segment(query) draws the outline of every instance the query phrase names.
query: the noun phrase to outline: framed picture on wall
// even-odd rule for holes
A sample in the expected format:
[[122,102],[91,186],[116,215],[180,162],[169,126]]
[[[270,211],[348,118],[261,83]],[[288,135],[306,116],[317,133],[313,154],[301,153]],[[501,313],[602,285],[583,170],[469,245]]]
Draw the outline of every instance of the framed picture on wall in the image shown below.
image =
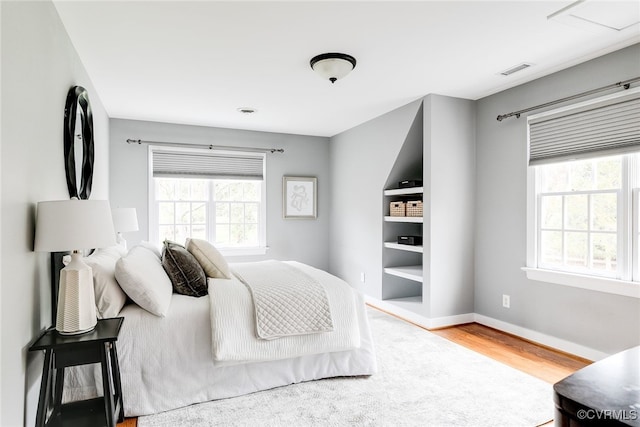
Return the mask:
[[283,176],[283,217],[286,219],[313,219],[317,218],[317,178],[313,177],[305,177]]

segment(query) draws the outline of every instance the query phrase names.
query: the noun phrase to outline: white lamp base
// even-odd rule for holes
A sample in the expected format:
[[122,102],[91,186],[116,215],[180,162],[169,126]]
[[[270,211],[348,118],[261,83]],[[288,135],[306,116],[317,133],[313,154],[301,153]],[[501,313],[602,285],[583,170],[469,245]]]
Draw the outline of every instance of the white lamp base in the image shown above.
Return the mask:
[[116,243],[121,246],[126,250],[127,248],[127,242],[125,238],[123,236],[121,232],[117,232],[116,237]]
[[81,253],[75,252],[71,256],[71,262],[64,268],[60,271],[60,277],[57,310],[56,329],[60,334],[67,335],[75,335],[85,333],[94,329],[97,322],[92,272],[91,268],[82,261]]

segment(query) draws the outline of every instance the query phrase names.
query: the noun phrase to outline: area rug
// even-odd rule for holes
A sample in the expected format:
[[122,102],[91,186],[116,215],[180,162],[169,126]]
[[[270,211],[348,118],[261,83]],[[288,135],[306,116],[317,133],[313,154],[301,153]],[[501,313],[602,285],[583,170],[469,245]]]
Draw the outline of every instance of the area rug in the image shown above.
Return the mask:
[[153,427],[186,426],[193,427],[226,426],[420,426],[538,426],[553,419],[553,401],[551,385],[382,312],[369,308],[368,312],[374,337],[379,367],[378,373],[370,377],[326,379],[287,386],[239,397],[204,403],[137,419],[139,427]]

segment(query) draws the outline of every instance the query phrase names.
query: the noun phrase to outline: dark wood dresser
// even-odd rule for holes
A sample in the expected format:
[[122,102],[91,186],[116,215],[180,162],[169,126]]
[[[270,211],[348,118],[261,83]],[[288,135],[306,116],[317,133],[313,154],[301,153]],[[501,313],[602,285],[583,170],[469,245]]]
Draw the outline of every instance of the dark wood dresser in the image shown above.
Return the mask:
[[632,348],[599,361],[580,370],[554,385],[555,417],[556,426],[568,427],[585,426],[640,426],[640,346]]

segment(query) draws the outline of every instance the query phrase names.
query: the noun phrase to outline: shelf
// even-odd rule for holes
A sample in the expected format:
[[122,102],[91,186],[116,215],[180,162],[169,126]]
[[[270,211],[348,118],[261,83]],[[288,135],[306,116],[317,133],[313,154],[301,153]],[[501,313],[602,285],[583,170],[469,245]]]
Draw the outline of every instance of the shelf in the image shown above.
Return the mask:
[[422,245],[412,246],[413,245],[400,244],[393,242],[385,242],[384,245],[385,248],[388,248],[400,250],[412,252],[423,253],[423,247]]
[[385,299],[384,301],[392,303],[405,304],[421,304],[422,302],[422,296],[418,295],[419,296],[415,296],[400,298],[395,298]]
[[384,268],[384,272],[388,274],[422,283],[423,281],[423,271],[421,265],[413,265],[415,266],[410,266],[392,267]]
[[412,223],[423,223],[423,217],[403,217],[389,216],[385,216],[384,219],[387,222],[393,222]]
[[394,189],[385,190],[384,193],[385,196],[397,196],[404,195],[421,194],[424,192],[423,187],[414,187],[410,188]]

